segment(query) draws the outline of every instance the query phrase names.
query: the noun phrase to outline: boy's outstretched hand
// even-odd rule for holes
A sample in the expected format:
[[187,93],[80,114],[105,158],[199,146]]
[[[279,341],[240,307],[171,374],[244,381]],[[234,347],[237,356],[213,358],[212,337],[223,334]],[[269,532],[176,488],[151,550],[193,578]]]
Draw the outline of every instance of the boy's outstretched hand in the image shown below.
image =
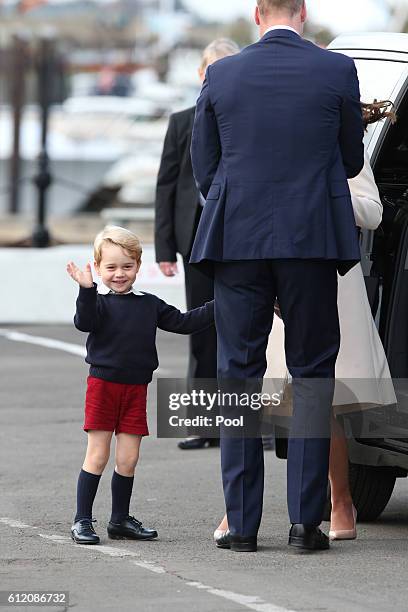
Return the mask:
[[67,264],[67,271],[70,276],[83,288],[93,288],[93,280],[91,268],[89,262],[86,266],[84,271],[78,268],[72,261]]

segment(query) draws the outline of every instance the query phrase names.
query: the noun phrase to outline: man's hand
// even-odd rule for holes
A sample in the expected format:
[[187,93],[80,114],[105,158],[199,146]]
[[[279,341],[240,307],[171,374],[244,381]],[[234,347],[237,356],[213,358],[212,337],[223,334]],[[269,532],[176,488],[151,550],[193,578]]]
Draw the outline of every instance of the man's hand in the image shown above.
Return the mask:
[[177,262],[159,262],[159,267],[164,276],[171,277],[172,277],[178,274],[178,269]]
[[80,270],[72,261],[67,264],[67,272],[81,287],[86,288],[93,288],[93,279],[92,275],[91,266],[89,263],[86,266],[84,271]]

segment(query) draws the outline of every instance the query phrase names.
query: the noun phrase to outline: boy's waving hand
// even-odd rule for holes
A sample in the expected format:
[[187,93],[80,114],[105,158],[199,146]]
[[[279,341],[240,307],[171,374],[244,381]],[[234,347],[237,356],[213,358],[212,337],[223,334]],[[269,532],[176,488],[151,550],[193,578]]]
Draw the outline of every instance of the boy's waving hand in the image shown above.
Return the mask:
[[84,271],[80,270],[72,261],[67,264],[67,271],[70,276],[83,288],[93,288],[93,279],[92,275],[91,266],[89,263],[86,266]]

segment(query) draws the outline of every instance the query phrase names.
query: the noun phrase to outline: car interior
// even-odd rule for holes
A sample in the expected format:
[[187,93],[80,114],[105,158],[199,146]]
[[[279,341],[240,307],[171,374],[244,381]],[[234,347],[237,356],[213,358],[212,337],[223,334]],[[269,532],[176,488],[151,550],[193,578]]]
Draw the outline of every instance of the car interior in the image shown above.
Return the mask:
[[393,377],[408,377],[408,266],[407,258],[408,236],[407,232],[408,224],[408,91],[397,109],[397,122],[393,125],[389,125],[374,166],[374,172],[384,208],[382,225],[373,235],[371,254],[369,254],[372,265],[366,280],[371,307],[386,351],[391,371]]

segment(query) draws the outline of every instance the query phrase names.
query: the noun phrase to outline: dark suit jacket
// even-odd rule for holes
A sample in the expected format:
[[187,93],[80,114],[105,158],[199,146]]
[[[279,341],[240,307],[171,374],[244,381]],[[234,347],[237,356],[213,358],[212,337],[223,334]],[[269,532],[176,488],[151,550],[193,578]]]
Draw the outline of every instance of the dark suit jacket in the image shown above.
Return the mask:
[[199,203],[199,194],[195,183],[191,164],[190,147],[195,108],[194,107],[171,115],[163,149],[157,184],[155,208],[155,237],[156,261],[176,261],[176,253],[178,252],[185,256],[189,254],[193,242],[196,225],[196,220]]
[[364,164],[363,127],[358,80],[353,60],[344,55],[321,49],[291,31],[279,29],[269,32],[258,42],[246,48],[239,54],[219,60],[209,67],[197,105],[192,141],[192,160],[196,181],[206,201],[192,252],[191,262],[288,258],[336,260],[341,274],[360,259],[358,240],[347,179],[358,174]]

